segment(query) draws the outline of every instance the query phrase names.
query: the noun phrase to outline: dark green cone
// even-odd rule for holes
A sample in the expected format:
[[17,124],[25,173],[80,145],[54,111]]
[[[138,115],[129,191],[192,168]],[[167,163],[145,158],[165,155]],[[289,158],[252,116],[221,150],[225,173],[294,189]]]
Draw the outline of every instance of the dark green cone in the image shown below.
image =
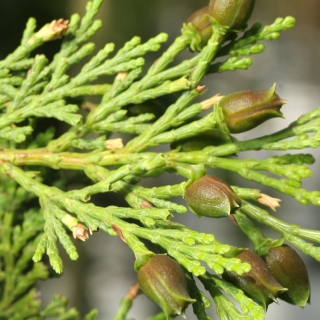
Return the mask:
[[282,245],[282,246],[271,248],[263,258],[268,266],[268,267],[275,278],[280,284],[289,290],[280,295],[279,298],[291,304],[304,307],[310,298],[310,284],[307,270],[303,261],[293,248],[287,245]]

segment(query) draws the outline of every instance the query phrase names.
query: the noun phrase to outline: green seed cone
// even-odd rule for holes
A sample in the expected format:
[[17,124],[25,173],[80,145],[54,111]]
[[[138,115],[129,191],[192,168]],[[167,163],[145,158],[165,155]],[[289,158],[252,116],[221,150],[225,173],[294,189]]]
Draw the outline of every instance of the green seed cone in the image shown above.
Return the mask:
[[168,319],[175,316],[184,314],[184,311],[189,304],[195,302],[195,300],[190,298],[187,289],[187,280],[183,269],[175,260],[165,255],[156,255],[149,259],[147,263],[138,271],[138,282],[143,293],[151,300],[161,307]]
[[287,245],[282,245],[282,246],[271,248],[266,255],[262,257],[266,262],[275,279],[284,287],[288,288],[288,290],[280,295],[279,298],[291,304],[304,307],[310,298],[310,284],[307,270],[303,261],[293,248]]
[[245,292],[245,294],[253,299],[256,303],[260,305],[266,310],[268,305],[274,301],[276,301],[276,297],[281,293],[287,290],[287,289],[281,286],[273,276],[266,264],[259,256],[254,253],[250,251],[241,251],[237,256],[242,262],[246,262],[251,264],[251,269],[249,272],[239,275],[234,272],[226,271],[222,275],[224,279],[230,282]]
[[250,17],[253,11],[255,3],[255,0],[211,0],[209,4],[209,12],[210,16],[217,20],[221,25],[228,26],[232,29],[238,30],[243,28],[246,24]]
[[192,23],[192,24],[197,31],[201,39],[200,47],[201,47],[205,46],[212,35],[213,31],[212,29],[212,25],[208,17],[209,13],[209,9],[208,6],[206,6],[196,11],[187,19],[186,23]]
[[231,133],[241,133],[250,130],[271,118],[278,117],[283,117],[280,109],[286,102],[279,97],[275,92],[275,85],[268,89],[260,91],[243,91],[230,94],[224,97],[219,101],[219,105],[222,109],[226,117],[228,127]]
[[184,197],[191,211],[200,216],[205,216],[209,217],[218,218],[229,216],[232,212],[232,210],[238,207],[241,203],[241,199],[238,197],[227,183],[220,179],[212,176],[205,176],[194,182],[186,189]]

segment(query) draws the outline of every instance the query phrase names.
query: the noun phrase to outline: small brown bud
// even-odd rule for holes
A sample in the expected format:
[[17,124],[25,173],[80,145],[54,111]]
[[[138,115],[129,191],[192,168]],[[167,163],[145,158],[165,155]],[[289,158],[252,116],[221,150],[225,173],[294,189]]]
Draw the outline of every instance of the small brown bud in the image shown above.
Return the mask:
[[266,194],[261,193],[261,197],[259,199],[258,197],[258,202],[262,204],[271,208],[271,210],[276,211],[276,208],[280,207],[280,205],[281,199],[272,197]]
[[212,107],[224,97],[222,95],[221,97],[219,93],[210,98],[201,102],[202,110],[206,110]]
[[122,149],[124,147],[123,140],[120,138],[116,138],[114,139],[110,139],[106,140],[106,148],[110,150],[115,150]]
[[41,38],[43,41],[47,41],[54,40],[63,36],[66,31],[67,31],[68,27],[69,20],[57,19],[59,20],[53,20],[52,22],[45,25],[36,33],[36,36]]
[[72,232],[73,236],[75,239],[79,239],[83,241],[86,241],[89,237],[88,228],[85,226],[79,223],[77,225],[72,227]]

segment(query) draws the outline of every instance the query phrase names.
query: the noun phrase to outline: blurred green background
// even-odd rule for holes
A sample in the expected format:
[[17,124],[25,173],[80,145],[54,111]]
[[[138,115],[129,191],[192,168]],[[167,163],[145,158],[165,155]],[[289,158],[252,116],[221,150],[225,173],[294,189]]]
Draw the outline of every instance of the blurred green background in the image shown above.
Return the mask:
[[[278,95],[290,102],[282,109],[286,119],[276,119],[266,123],[255,130],[237,137],[244,138],[266,134],[279,129],[290,123],[300,115],[320,105],[320,17],[320,0],[268,0],[256,0],[256,7],[249,24],[258,21],[267,24],[273,22],[275,18],[290,15],[297,19],[296,27],[283,33],[278,41],[265,42],[266,48],[263,54],[253,57],[253,66],[247,71],[239,71],[213,75],[203,81],[208,89],[207,95],[222,94],[248,89],[264,89],[276,82]],[[64,256],[65,270],[63,277],[40,284],[43,302],[50,300],[53,293],[59,293],[70,297],[70,306],[76,306],[83,314],[96,306],[99,310],[99,319],[112,319],[119,302],[135,279],[133,268],[133,255],[123,242],[102,233],[93,235],[86,243],[76,243],[81,257],[77,262],[70,262],[68,257]],[[169,44],[178,36],[182,24],[192,12],[207,4],[208,0],[105,0],[98,17],[103,20],[103,27],[94,38],[98,49],[108,42],[114,42],[118,48],[133,36],[140,35],[144,41],[162,31],[169,34]],[[54,19],[67,18],[74,12],[84,13],[87,0],[0,0],[0,59],[4,57],[18,46],[21,35],[28,18],[32,16],[38,20],[38,28]],[[310,304],[305,309],[295,308],[283,302],[278,305],[274,304],[269,307],[267,319],[279,320],[286,319],[296,320],[305,319],[317,319],[320,308],[317,302],[320,298],[319,264],[308,258],[303,256],[310,272],[312,291]],[[241,246],[251,246],[240,234],[238,228],[224,220],[199,219],[189,213],[176,219],[195,229],[205,232],[213,232],[218,240]],[[275,196],[279,197],[283,200],[281,209],[275,214],[281,218],[311,228],[320,228],[319,208],[303,207],[288,197],[271,192]],[[130,315],[136,319],[144,319],[157,309],[142,296],[137,299]],[[47,56],[52,57],[59,47],[59,41],[46,44],[39,52],[45,52]],[[319,181],[316,176],[303,186],[309,189],[320,189]],[[263,152],[248,152],[241,157],[268,157],[271,153]],[[158,179],[149,183],[167,184],[171,176],[167,175]],[[244,186],[242,179],[235,177],[231,183]],[[158,54],[149,54],[149,64],[156,58]],[[194,319],[191,312],[187,311],[187,319]],[[319,158],[319,151],[307,150],[312,153]],[[311,168],[318,173],[318,163]],[[246,183],[245,187],[258,185]],[[214,319],[215,312],[213,307],[211,313]],[[262,191],[271,194],[267,188]]]

